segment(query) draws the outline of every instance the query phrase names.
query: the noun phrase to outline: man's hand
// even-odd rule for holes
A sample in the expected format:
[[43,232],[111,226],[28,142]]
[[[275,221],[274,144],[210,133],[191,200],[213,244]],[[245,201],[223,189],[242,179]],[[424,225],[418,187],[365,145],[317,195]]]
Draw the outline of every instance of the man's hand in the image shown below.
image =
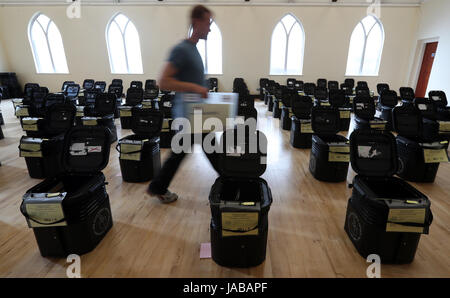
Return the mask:
[[207,98],[208,96],[209,89],[208,91],[208,89],[204,87],[199,85],[195,85],[195,87],[193,91],[195,93],[196,93],[200,94],[202,98]]

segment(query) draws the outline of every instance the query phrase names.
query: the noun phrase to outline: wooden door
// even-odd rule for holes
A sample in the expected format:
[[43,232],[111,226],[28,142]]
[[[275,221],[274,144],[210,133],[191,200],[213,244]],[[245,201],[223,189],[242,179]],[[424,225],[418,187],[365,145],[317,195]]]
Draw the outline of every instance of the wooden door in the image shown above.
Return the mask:
[[415,97],[424,97],[427,89],[429,78],[432,68],[437,48],[439,42],[426,43],[425,53],[423,57],[422,64],[416,88],[416,92]]

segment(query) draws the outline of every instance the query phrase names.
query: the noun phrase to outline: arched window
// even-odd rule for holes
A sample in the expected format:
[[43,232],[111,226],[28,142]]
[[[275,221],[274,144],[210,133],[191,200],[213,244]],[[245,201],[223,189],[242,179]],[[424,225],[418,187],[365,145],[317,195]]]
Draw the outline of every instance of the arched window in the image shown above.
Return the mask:
[[106,30],[106,37],[109,57],[110,61],[111,73],[116,74],[142,74],[143,71],[139,35],[135,26],[131,20],[120,12],[119,14],[115,15],[108,24]]
[[28,29],[28,35],[34,59],[37,73],[68,73],[68,68],[61,34],[56,25],[52,20],[45,15],[38,12],[30,21]]
[[[201,39],[197,42],[197,48],[202,58],[203,64],[204,64],[205,74],[222,74],[222,37],[221,32],[214,20],[211,24],[209,33],[206,41]],[[192,25],[188,33],[189,38],[192,34]]]
[[301,75],[302,73],[304,53],[305,35],[302,25],[298,19],[291,14],[287,14],[277,24],[272,34],[271,44],[270,65],[270,75]]
[[372,15],[368,15],[356,25],[351,37],[347,64],[346,75],[378,75],[384,42],[384,32],[383,27],[379,19]]

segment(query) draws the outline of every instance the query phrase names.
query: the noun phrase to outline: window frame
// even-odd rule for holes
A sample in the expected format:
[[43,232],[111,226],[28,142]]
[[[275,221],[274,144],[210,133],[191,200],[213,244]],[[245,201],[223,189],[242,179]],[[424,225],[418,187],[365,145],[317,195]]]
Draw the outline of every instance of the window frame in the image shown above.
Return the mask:
[[[382,23],[376,16],[372,14],[368,14],[358,22],[354,28],[350,37],[350,41],[348,50],[348,54],[350,53],[351,45],[351,41],[353,34],[357,27],[357,26],[361,25],[364,33],[364,45],[361,60],[359,64],[359,70],[358,74],[354,74],[348,73],[347,66],[346,66],[345,76],[348,77],[354,76],[367,77],[375,77],[379,76],[379,72],[383,50],[384,49],[385,35],[384,27]],[[376,71],[372,74],[365,74],[361,71],[363,71],[366,54],[367,46],[367,42],[370,34],[377,24],[381,30],[382,38],[382,43],[378,54]],[[368,33],[366,33],[366,29],[362,21],[368,17],[372,17],[375,21],[375,22],[370,29]],[[350,57],[348,55],[347,61],[347,65]]]
[[[110,19],[107,24],[105,32],[105,36],[106,40],[107,48],[111,74],[120,75],[140,75],[144,74],[144,67],[142,57],[141,45],[139,32],[136,26],[132,20],[122,12],[116,12]],[[127,72],[123,73],[124,72],[114,72],[113,62],[110,49],[109,40],[109,32],[110,26],[114,22],[120,31],[122,39],[122,41],[125,57]],[[130,22],[132,23],[136,30],[138,35],[141,58],[140,60],[141,62],[142,72],[130,72],[130,66],[129,66],[127,50],[125,38],[127,28]],[[115,20],[120,14],[127,18],[127,22],[124,28],[123,33],[119,25]]]
[[[69,67],[67,61],[67,57],[65,51],[63,38],[61,33],[58,27],[54,21],[48,16],[41,12],[36,12],[29,21],[28,26],[28,37],[35,65],[36,74],[70,74]],[[40,71],[40,62],[36,47],[33,41],[32,34],[32,29],[36,22],[39,26],[45,36],[47,46],[53,71],[54,72],[48,72]],[[64,56],[65,62],[66,60],[67,71],[63,72],[57,72],[56,69],[52,51],[49,40],[48,33],[49,27],[53,23],[57,30],[60,36],[62,43],[62,48]],[[43,27],[41,23],[37,19],[42,15],[49,19],[46,30]]]
[[[272,31],[270,41],[269,64],[269,75],[272,76],[304,76],[303,71],[305,51],[306,35],[305,30],[301,21],[295,15],[291,13],[287,13],[276,23]],[[272,41],[274,32],[278,24],[280,24],[280,22],[282,26],[286,35],[285,53],[284,70],[283,74],[276,73],[272,73],[271,65],[272,53]],[[299,24],[302,34],[303,40],[302,38],[301,53],[302,57],[301,58],[301,63],[299,69],[299,73],[287,73],[287,67],[289,43],[289,36],[296,23]],[[295,20],[288,33],[285,26],[282,20],[289,15]]]
[[[205,44],[205,57],[204,66],[205,70],[204,75],[212,75],[216,76],[219,75],[223,75],[223,36],[219,26],[216,21],[217,20],[212,20],[211,27],[213,23],[215,24],[220,34],[221,40],[221,66],[222,71],[220,72],[213,73],[211,72],[210,74],[208,67],[208,52],[207,47],[208,49],[207,43],[208,45],[208,39],[206,39]],[[187,37],[190,38],[191,36],[191,31],[193,30],[192,25],[192,23],[189,27]],[[201,53],[199,53],[200,55],[201,57]]]

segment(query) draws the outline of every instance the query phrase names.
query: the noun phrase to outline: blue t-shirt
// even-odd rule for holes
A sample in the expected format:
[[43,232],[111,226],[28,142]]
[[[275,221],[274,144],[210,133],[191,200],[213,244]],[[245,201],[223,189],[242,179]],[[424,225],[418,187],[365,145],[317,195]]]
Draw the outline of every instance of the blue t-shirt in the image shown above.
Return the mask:
[[[174,77],[178,80],[197,84],[203,86],[205,86],[204,68],[202,59],[195,44],[187,40],[183,40],[183,41],[174,46],[170,52],[168,60],[178,71]],[[184,107],[181,92],[177,92],[174,99],[172,111],[173,118],[182,117],[184,116]]]

